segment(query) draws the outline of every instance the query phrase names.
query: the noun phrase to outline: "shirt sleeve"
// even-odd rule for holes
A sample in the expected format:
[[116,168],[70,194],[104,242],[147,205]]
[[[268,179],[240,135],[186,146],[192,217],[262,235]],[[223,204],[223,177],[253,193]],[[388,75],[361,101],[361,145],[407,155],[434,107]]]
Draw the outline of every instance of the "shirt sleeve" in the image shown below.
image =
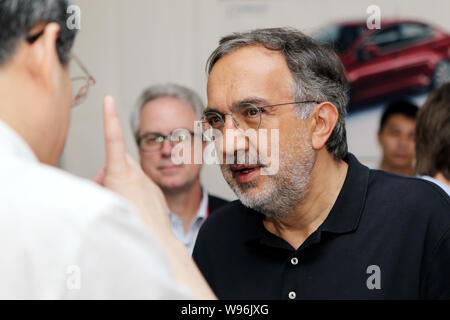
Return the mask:
[[79,247],[78,254],[73,263],[73,274],[68,275],[65,291],[67,299],[193,299],[188,289],[176,283],[168,259],[162,249],[135,212],[126,206],[114,206],[93,221],[83,236]]

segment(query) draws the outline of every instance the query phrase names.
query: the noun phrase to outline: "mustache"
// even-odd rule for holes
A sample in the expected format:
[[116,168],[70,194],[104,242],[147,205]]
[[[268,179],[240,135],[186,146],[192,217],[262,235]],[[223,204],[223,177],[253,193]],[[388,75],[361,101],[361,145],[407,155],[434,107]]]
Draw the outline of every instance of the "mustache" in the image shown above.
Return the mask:
[[239,165],[254,165],[262,167],[266,167],[268,164],[268,159],[263,159],[262,155],[251,153],[233,153],[235,154],[230,154],[226,155],[224,160],[223,165],[229,167]]

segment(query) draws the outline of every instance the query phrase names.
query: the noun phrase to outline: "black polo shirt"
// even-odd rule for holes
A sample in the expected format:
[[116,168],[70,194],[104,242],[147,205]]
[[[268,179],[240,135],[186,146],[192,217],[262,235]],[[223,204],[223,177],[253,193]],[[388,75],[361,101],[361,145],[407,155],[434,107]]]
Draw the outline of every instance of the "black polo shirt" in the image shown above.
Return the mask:
[[219,299],[421,299],[450,298],[450,200],[446,193],[435,185],[424,180],[393,174],[378,170],[371,170],[359,163],[350,153],[345,160],[350,166],[342,189],[328,216],[319,228],[309,236],[298,249],[266,230],[263,224],[263,215],[245,207],[237,200],[221,208],[204,224],[199,233],[193,255],[196,262]]

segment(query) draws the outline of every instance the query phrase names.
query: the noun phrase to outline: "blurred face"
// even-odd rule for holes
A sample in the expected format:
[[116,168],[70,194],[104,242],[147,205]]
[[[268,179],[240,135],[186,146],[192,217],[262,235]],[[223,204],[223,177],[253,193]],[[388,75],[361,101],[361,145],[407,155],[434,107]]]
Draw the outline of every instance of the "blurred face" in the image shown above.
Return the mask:
[[384,160],[389,166],[400,169],[411,168],[415,157],[415,127],[416,121],[401,114],[394,114],[389,117],[383,129],[379,134],[379,142],[382,148]]
[[[271,137],[270,130],[278,130],[279,136],[278,142],[274,144],[269,140],[269,144],[261,145],[250,137],[246,137],[246,145],[227,142],[227,135],[231,130],[238,131],[229,115],[225,116],[224,134],[223,139],[220,143],[222,147],[222,159],[224,163],[221,167],[224,177],[243,204],[269,216],[282,216],[297,205],[306,194],[309,186],[311,173],[315,158],[314,152],[311,146],[311,136],[307,126],[307,120],[303,121],[296,116],[295,104],[276,107],[266,108],[262,115],[260,129],[268,129],[267,137]],[[278,52],[268,50],[260,46],[247,46],[236,50],[224,56],[216,63],[211,71],[208,81],[208,109],[223,114],[236,112],[236,106],[245,101],[256,101],[259,106],[291,102],[295,101],[292,93],[293,79],[283,56]],[[269,164],[264,164],[261,154],[271,154],[278,151],[279,169],[277,173],[267,175],[263,174]],[[245,165],[225,163],[227,156],[234,155],[236,160],[238,152],[245,152],[247,160]],[[249,150],[256,150],[260,161],[252,165],[248,163]]]
[[[169,140],[165,139],[160,150],[150,151],[139,150],[141,165],[145,173],[152,179],[166,192],[175,192],[188,189],[198,181],[201,168],[200,164],[184,164],[176,165],[172,162],[171,158],[173,146]],[[146,104],[142,110],[139,132],[140,137],[150,132],[160,133],[164,135],[168,135],[177,129],[186,129],[194,133],[194,122],[198,120],[194,111],[190,105],[173,97],[163,97],[151,101]],[[193,138],[191,138],[192,152],[194,144]]]

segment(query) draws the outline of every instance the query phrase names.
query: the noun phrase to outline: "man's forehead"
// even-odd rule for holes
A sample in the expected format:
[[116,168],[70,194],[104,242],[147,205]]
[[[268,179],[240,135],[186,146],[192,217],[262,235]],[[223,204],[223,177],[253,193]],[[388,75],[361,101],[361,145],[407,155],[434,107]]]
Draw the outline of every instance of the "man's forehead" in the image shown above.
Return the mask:
[[170,97],[163,98],[160,98],[147,102],[144,106],[141,112],[140,128],[143,129],[165,133],[178,128],[190,128],[194,126],[194,122],[197,118],[195,112],[189,103]]
[[394,114],[393,114],[387,119],[386,124],[389,126],[393,126],[410,125],[414,126],[417,120],[406,115],[400,113],[396,113]]
[[181,100],[175,97],[163,96],[165,97],[159,97],[146,102],[143,106],[141,112],[142,116],[144,116],[144,113],[151,114],[153,119],[157,120],[160,118],[165,118],[173,116],[174,114],[178,114],[182,118],[186,118],[195,117],[195,111],[193,106],[189,102]]
[[284,96],[292,94],[293,82],[292,76],[287,65],[284,57],[280,52],[266,49],[260,46],[247,46],[231,52],[218,60],[212,69],[208,81],[207,91],[208,97],[208,108],[218,109],[229,108],[241,101],[251,98],[258,98],[264,100],[268,100],[272,99],[277,100],[277,96]]
[[288,71],[287,63],[283,55],[278,51],[267,49],[261,46],[246,46],[234,50],[220,58],[212,68],[208,81],[218,79],[222,80],[230,78],[237,77],[244,75],[252,75],[263,74],[278,71]]

